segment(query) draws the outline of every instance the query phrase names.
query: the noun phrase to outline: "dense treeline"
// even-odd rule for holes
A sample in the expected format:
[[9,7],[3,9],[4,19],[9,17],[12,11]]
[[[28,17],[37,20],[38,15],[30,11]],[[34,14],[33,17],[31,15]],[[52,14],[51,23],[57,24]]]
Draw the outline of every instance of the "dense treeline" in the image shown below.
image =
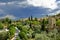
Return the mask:
[[[7,18],[5,19],[0,20],[0,31],[2,30],[2,32],[0,32],[0,39],[1,40],[10,40],[14,37],[16,32],[16,28],[14,27],[18,27],[17,28],[20,32],[18,34],[18,38],[17,36],[16,40],[60,40],[60,19],[56,19],[55,17],[56,23],[55,22],[56,26],[57,27],[50,28],[49,21],[48,20],[50,19],[46,19],[44,18],[40,20],[37,19],[39,18],[34,18],[34,20],[32,16],[30,17],[26,20],[23,20],[25,19],[15,21]],[[8,29],[8,31],[5,31],[5,29]],[[54,27],[54,24],[53,25]]]

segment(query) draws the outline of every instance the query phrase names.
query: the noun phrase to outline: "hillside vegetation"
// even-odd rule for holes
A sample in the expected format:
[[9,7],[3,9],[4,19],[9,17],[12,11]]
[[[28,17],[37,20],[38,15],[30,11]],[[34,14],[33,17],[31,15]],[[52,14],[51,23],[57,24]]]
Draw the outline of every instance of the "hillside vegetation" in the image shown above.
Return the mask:
[[[5,19],[2,19],[0,20],[0,40],[12,40],[12,38],[14,38],[15,37],[15,33],[17,33],[18,32],[18,34],[17,37],[15,38],[15,40],[60,40],[60,14],[57,15],[54,15],[54,16],[48,16],[43,18],[34,18],[32,16],[28,18],[20,19],[20,20],[11,20],[11,19],[5,18]],[[19,33],[18,31],[20,31]],[[16,28],[18,28],[16,29]],[[17,29],[19,29],[17,30]]]

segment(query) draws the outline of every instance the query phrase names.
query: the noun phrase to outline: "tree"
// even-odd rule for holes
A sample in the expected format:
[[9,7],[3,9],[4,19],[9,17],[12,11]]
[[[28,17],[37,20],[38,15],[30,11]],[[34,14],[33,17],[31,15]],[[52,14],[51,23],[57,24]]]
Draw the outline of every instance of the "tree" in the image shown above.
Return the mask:
[[23,40],[27,40],[28,39],[26,34],[24,32],[20,32],[19,35],[19,37]]
[[10,32],[7,32],[7,38],[10,39]]
[[30,17],[28,19],[30,22]]
[[3,26],[1,22],[0,23],[0,29],[3,29]]
[[0,32],[0,40],[7,40],[7,32]]
[[60,40],[60,35],[59,32],[56,36],[56,40]]
[[22,25],[17,25],[17,28],[20,30],[22,30]]
[[33,18],[31,15],[31,20],[32,22]]
[[60,26],[60,20],[57,20],[56,23],[57,26]]
[[8,22],[9,20],[9,18],[5,18],[5,22]]
[[45,19],[43,19],[41,27],[41,30],[44,31],[45,29]]
[[16,40],[20,40],[19,36],[18,38],[17,36]]
[[37,18],[35,16],[35,21],[37,21]]
[[9,31],[11,37],[13,37],[15,33],[16,30],[14,26],[10,26]]
[[32,38],[35,38],[35,33],[32,33]]

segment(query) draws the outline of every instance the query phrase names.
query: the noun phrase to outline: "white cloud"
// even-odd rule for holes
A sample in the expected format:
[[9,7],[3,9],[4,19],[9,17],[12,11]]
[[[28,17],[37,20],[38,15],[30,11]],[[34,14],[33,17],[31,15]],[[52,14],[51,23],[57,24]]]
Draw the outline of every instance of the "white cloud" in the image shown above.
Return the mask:
[[6,3],[0,2],[0,7],[2,5],[6,5]]
[[56,15],[60,13],[60,10],[56,11],[52,13],[47,14],[50,15],[53,16],[51,15]]
[[58,4],[57,6],[58,2],[55,1],[57,0],[27,0],[25,1],[19,2],[15,2],[21,7],[29,7],[27,6],[39,7],[48,8],[53,10],[58,8]]
[[17,1],[13,1],[11,2],[7,2],[8,5],[17,4],[19,2]]
[[7,18],[12,19],[16,19],[16,17],[12,15],[7,15],[0,17],[0,19]]
[[19,1],[15,1],[4,3],[0,3],[0,5],[7,5],[5,4],[10,5],[16,5],[22,7],[34,6],[35,7],[41,7],[45,8],[54,9],[58,8],[56,0],[28,0],[24,1],[21,2]]
[[[13,9],[13,6],[23,7],[23,8],[31,6],[36,7],[37,7],[49,8],[49,11],[54,11],[52,10],[58,9],[59,5],[58,7],[58,3],[60,6],[59,2],[60,4],[60,1],[56,2],[56,0],[28,0],[24,1],[21,2],[19,1],[15,1],[4,3],[5,2],[2,3],[1,1],[0,5],[11,6],[12,6]],[[16,18],[12,15],[6,15],[5,17],[11,16],[8,18],[14,18],[12,17]],[[49,13],[49,15],[54,15],[56,13]],[[2,11],[1,9],[0,11]],[[59,12],[58,10],[57,12]],[[4,17],[3,16],[3,18],[4,18]]]
[[46,8],[55,9],[57,8],[57,5],[56,0],[27,0],[28,4],[29,4],[35,7],[42,7]]
[[24,7],[32,6],[35,7],[39,7],[48,8],[53,10],[58,8],[58,4],[57,6],[58,2],[57,4],[56,0],[27,0],[25,1],[19,2],[15,2],[19,5],[17,6]]

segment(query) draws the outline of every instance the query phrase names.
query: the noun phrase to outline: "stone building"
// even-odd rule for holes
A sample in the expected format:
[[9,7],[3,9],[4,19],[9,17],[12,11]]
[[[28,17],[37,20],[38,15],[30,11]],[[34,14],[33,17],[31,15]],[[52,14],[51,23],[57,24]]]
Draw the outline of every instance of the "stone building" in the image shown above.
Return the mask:
[[49,17],[48,20],[48,28],[50,29],[54,29],[56,26],[56,19],[53,17]]

